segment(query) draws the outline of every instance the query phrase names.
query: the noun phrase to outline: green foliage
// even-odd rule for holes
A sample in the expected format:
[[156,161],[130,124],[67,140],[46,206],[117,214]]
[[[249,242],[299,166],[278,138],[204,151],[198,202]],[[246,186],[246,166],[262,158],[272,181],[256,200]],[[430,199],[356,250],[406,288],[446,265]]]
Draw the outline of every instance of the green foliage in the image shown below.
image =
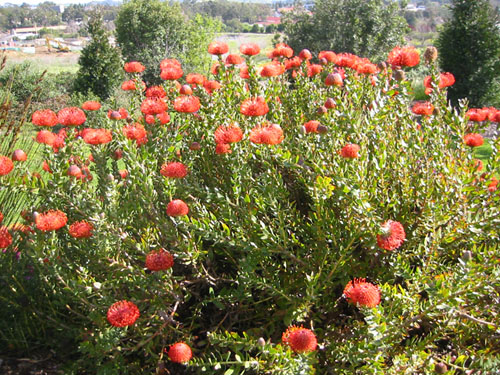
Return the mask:
[[182,12],[181,7],[177,3],[170,5],[168,3],[157,0],[131,0],[121,7],[116,20],[116,33],[117,41],[122,51],[123,56],[126,61],[139,61],[147,67],[146,71],[143,77],[148,84],[159,81],[160,61],[166,58],[177,58],[183,62],[187,70],[206,69],[209,60],[206,56],[206,50],[216,31],[220,30],[220,23],[200,16],[195,17],[193,21],[188,21]]
[[299,51],[304,48],[317,52],[324,50],[332,50],[336,52],[347,52],[380,60],[394,46],[403,44],[408,27],[405,20],[400,14],[399,4],[395,2],[388,3],[382,0],[320,0],[315,2],[315,7],[311,13],[300,10],[285,15],[285,41],[295,50]]
[[498,97],[500,72],[500,32],[498,28],[498,14],[492,10],[489,1],[485,0],[472,1],[462,0],[452,0],[452,18],[445,24],[440,33],[437,42],[440,53],[439,59],[441,70],[453,73],[457,81],[449,90],[449,99],[456,105],[459,99],[467,98],[472,106],[495,105],[500,104]]
[[[215,78],[222,86],[209,95],[200,85],[192,88],[202,105],[196,113],[175,112],[172,107],[179,94],[173,82],[162,82],[171,118],[169,124],[143,122],[143,92],[126,92],[128,119],[110,120],[106,108],[87,113],[87,121],[82,127],[110,129],[111,142],[92,146],[84,142],[78,129],[67,131],[66,144],[57,153],[43,145],[43,155],[53,171],[38,178],[29,175],[20,184],[22,171],[16,170],[0,182],[12,193],[23,191],[39,202],[28,213],[59,209],[66,213],[69,223],[58,231],[39,231],[28,214],[26,223],[34,233],[15,233],[15,243],[2,254],[0,300],[7,302],[0,312],[0,344],[10,342],[9,355],[30,353],[27,343],[44,341],[58,352],[72,358],[65,373],[134,374],[152,373],[233,375],[240,374],[432,374],[436,363],[446,363],[453,375],[471,370],[489,371],[500,363],[498,340],[500,329],[500,270],[498,259],[500,232],[500,194],[487,188],[500,162],[499,139],[490,140],[489,161],[480,172],[476,170],[474,152],[462,142],[465,132],[479,132],[485,124],[468,124],[463,105],[455,110],[447,103],[445,90],[435,87],[429,99],[436,111],[423,118],[412,113],[411,82],[394,80],[391,70],[376,74],[377,81],[346,67],[344,86],[325,86],[325,77],[337,67],[329,62],[318,75],[309,77],[304,62],[292,79],[291,73],[265,79],[256,73],[257,57],[246,57],[250,79],[240,79],[238,68],[222,64]],[[369,277],[381,289],[382,303],[373,309],[349,304],[342,292],[351,277]],[[283,332],[292,324],[303,325],[315,332],[320,347],[312,353],[295,353],[281,342]],[[141,315],[130,327],[112,327],[105,316],[109,307],[121,299],[135,302]],[[376,245],[386,220],[397,220],[403,224],[407,236],[401,247],[387,252]],[[243,140],[231,144],[231,153],[217,154],[213,134],[221,125],[238,124],[244,134]],[[174,255],[174,267],[154,273],[145,267],[146,254],[163,247]],[[272,145],[252,143],[252,133],[270,122],[281,126],[285,139]],[[181,340],[193,347],[194,357],[186,366],[168,361],[168,346]],[[243,100],[262,95],[270,109],[264,116],[248,117],[239,111]],[[171,179],[159,174],[163,163],[181,161],[190,171],[183,179]],[[94,226],[91,238],[72,238],[67,226],[84,219]],[[140,144],[126,137],[122,129],[136,121],[144,125],[148,135]],[[180,198],[190,206],[188,216],[172,217],[165,214],[168,202]],[[73,162],[89,168],[93,181],[74,180],[66,173]],[[351,142],[360,145],[359,158],[343,158],[338,151]],[[306,133],[303,124],[310,120],[318,120],[327,132]],[[317,112],[329,97],[336,105],[325,112]],[[439,74],[432,65],[420,67],[434,77]],[[31,324],[11,324],[13,317]],[[123,179],[118,171],[124,168],[129,174]],[[116,160],[116,150],[122,151],[122,159]],[[14,246],[22,250],[17,260]]]
[[97,11],[90,15],[87,27],[88,32],[91,38],[90,42],[82,51],[78,63],[80,67],[74,84],[75,91],[82,93],[91,93],[98,96],[103,100],[107,99],[110,95],[115,87],[119,84],[123,76],[120,55],[118,50],[109,44],[109,34],[104,28],[101,14]]

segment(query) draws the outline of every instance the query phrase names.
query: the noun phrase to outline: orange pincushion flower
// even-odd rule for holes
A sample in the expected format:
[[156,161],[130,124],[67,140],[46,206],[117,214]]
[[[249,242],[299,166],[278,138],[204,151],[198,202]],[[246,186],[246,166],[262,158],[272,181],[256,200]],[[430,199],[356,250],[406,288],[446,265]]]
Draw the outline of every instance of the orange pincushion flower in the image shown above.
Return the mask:
[[226,144],[231,143],[235,143],[241,141],[243,137],[243,133],[241,129],[234,123],[228,126],[219,126],[214,133],[215,141],[217,144],[222,143]]
[[27,154],[21,149],[15,149],[12,155],[12,160],[17,162],[18,161],[26,161],[27,159]]
[[402,67],[412,67],[418,65],[420,61],[420,56],[418,52],[415,48],[410,46],[404,47],[396,47],[389,53],[388,57],[388,61],[393,67],[397,66]]
[[2,222],[4,217],[1,211],[0,213],[0,224]]
[[13,170],[14,166],[14,165],[11,159],[5,156],[1,156],[0,154],[0,176],[3,176],[8,174]]
[[302,49],[298,56],[302,59],[304,60],[308,60],[312,59],[312,55],[310,51],[307,49]]
[[160,249],[158,250],[154,250],[147,254],[146,259],[146,263],[145,261],[146,268],[152,271],[159,271],[166,270],[172,267],[174,263],[174,258],[169,252],[164,249]]
[[[130,80],[123,82],[121,88],[125,91],[131,91],[139,89],[139,83],[135,80]],[[145,86],[144,82],[141,83],[143,87]]]
[[186,83],[194,85],[204,85],[202,84],[206,81],[206,77],[204,75],[196,73],[189,73],[186,77]]
[[174,217],[187,215],[189,213],[189,209],[186,203],[180,199],[176,199],[168,203],[166,211],[168,216],[170,216]]
[[4,249],[8,247],[12,242],[12,237],[8,231],[7,228],[8,227],[0,226],[0,249]]
[[371,308],[375,307],[380,303],[381,297],[379,287],[369,282],[366,282],[365,278],[355,278],[348,283],[344,289],[344,294],[346,298],[350,303],[358,305],[363,307],[367,307]]
[[229,144],[225,143],[217,143],[216,146],[215,152],[220,155],[223,154],[227,154],[232,153],[231,147]]
[[321,65],[317,64],[312,64],[307,67],[307,75],[308,77],[312,77],[317,75],[320,74],[323,69],[323,68]]
[[305,123],[304,126],[306,133],[318,133],[318,127],[320,124],[320,122],[315,120],[312,120]]
[[315,334],[309,329],[301,327],[294,326],[290,326],[282,335],[282,341],[284,345],[288,345],[294,352],[301,353],[305,353],[314,351],[317,347],[317,340]]
[[128,170],[124,169],[125,170],[119,170],[119,174],[122,179],[125,179],[128,175],[129,174]]
[[240,51],[243,55],[252,56],[256,55],[260,53],[260,47],[255,43],[245,43],[247,44],[242,44],[239,49]]
[[347,144],[341,149],[340,153],[343,158],[348,158],[352,159],[357,158],[359,157],[358,153],[360,150],[360,146],[356,144]]
[[191,86],[187,84],[186,85],[182,85],[179,91],[180,94],[183,95],[192,95],[193,92]]
[[274,62],[269,63],[264,66],[259,74],[263,77],[272,77],[277,76],[283,74],[285,70],[285,66],[281,64],[278,62],[274,61]]
[[139,143],[145,138],[147,137],[147,133],[143,125],[138,123],[134,123],[134,124],[124,126],[123,130],[123,134],[130,140],[134,140]]
[[484,141],[483,137],[479,134],[475,133],[469,133],[464,136],[464,141],[467,146],[473,147],[477,147],[483,145]]
[[131,61],[133,62],[128,62],[124,64],[124,70],[128,73],[139,73],[144,71],[145,70],[145,66],[141,64],[142,63],[135,61]]
[[163,99],[157,98],[146,98],[141,104],[141,112],[147,115],[153,115],[165,112],[168,108],[167,105]]
[[35,223],[38,229],[44,231],[48,231],[57,230],[61,228],[66,225],[68,219],[65,213],[59,210],[50,210],[46,212],[38,215],[35,220]]
[[239,74],[242,79],[249,79],[250,77],[247,64],[240,67],[240,72]]
[[109,109],[107,117],[111,119],[114,120],[126,119],[128,117],[128,113],[126,109],[124,108],[120,108],[117,110],[110,110]]
[[110,130],[106,129],[96,129],[86,128],[80,133],[83,139],[87,144],[96,145],[109,143],[112,139],[112,135]]
[[478,108],[471,108],[466,112],[466,116],[470,121],[479,122],[485,121],[488,117],[489,111],[485,111],[484,109]]
[[192,352],[191,348],[185,343],[183,342],[179,342],[174,344],[169,348],[168,355],[171,361],[175,363],[187,363],[192,357]]
[[208,49],[208,53],[214,55],[222,55],[228,52],[229,51],[229,47],[227,43],[219,41],[214,41],[209,44]]
[[94,229],[92,225],[86,221],[79,221],[70,225],[69,229],[69,233],[72,237],[77,238],[88,238],[92,236],[93,235],[92,230]]
[[241,64],[246,60],[240,56],[236,54],[229,54],[226,58],[225,63],[228,65],[237,65]]
[[177,67],[181,68],[181,63],[176,59],[163,59],[160,64],[160,68],[161,70],[165,69],[169,67]]
[[164,98],[166,95],[166,93],[162,86],[152,86],[148,88],[145,93],[145,96],[149,98]]
[[[455,82],[455,78],[453,74],[452,73],[444,72],[445,73],[440,73],[439,82],[438,88],[442,88],[452,86]],[[432,92],[432,77],[427,75],[424,79],[425,94],[428,95]]]
[[[488,186],[488,191],[493,193],[494,192],[497,190],[498,181],[497,179],[493,177],[491,181]],[[1,219],[0,221],[1,223]]]
[[391,220],[389,220],[382,224],[381,229],[382,233],[377,235],[377,243],[380,248],[391,251],[396,249],[400,247],[403,243],[406,237],[406,234],[403,227],[401,223]]
[[49,109],[44,109],[46,110],[38,110],[33,113],[32,118],[32,122],[34,125],[41,126],[47,126],[52,127],[58,124],[58,120],[57,116],[53,111]]
[[429,102],[416,102],[412,108],[412,112],[415,114],[425,116],[431,116],[434,110],[434,106]]
[[240,108],[240,113],[246,116],[262,116],[268,113],[269,108],[264,98],[259,96],[260,97],[246,99],[241,103]]
[[162,125],[167,124],[170,120],[170,114],[169,116],[168,112],[162,112],[164,113],[157,114],[156,117],[160,122]]
[[327,86],[334,86],[332,85],[339,86],[343,86],[343,79],[341,74],[336,72],[334,73],[329,73],[325,79],[324,84]]
[[68,126],[77,126],[83,124],[86,120],[86,116],[82,109],[75,107],[68,107],[60,110],[57,114],[58,121],[61,125]]
[[183,178],[187,175],[188,171],[186,167],[183,163],[177,162],[171,162],[169,163],[164,163],[161,167],[160,174],[161,174],[166,177],[171,178]]
[[337,55],[332,51],[320,51],[318,55],[318,59],[324,59],[328,61],[326,62],[330,62],[335,63],[337,60]]
[[301,66],[302,60],[300,57],[296,56],[295,57],[288,59],[285,60],[285,69],[288,70],[296,68],[298,68]]
[[110,306],[107,312],[107,319],[109,323],[116,327],[122,327],[129,326],[135,323],[140,314],[138,307],[132,302],[124,300],[117,302]]
[[293,49],[291,47],[284,43],[278,43],[275,47],[273,51],[269,54],[269,57],[272,58],[284,57],[288,58],[292,57],[293,53]]
[[356,64],[359,58],[359,57],[353,54],[349,53],[341,53],[336,56],[336,59],[335,64],[341,67],[346,67],[353,68]]
[[174,109],[179,112],[187,113],[191,113],[195,112],[199,110],[201,105],[199,100],[198,97],[190,95],[184,95],[186,96],[181,96],[176,98],[174,102]]
[[82,104],[82,109],[90,111],[95,111],[100,109],[101,108],[101,104],[99,102],[95,101],[87,101]]
[[207,92],[207,93],[211,94],[214,91],[218,90],[221,86],[221,85],[218,81],[212,80],[207,80],[203,85],[203,86]]
[[250,141],[257,144],[263,144],[274,145],[278,144],[282,142],[284,138],[283,131],[279,125],[275,124],[270,124],[268,125],[259,125],[255,127],[251,130],[250,137]]
[[165,68],[162,68],[160,75],[160,78],[164,80],[176,80],[182,77],[184,73],[183,72],[182,68],[179,66],[170,65]]

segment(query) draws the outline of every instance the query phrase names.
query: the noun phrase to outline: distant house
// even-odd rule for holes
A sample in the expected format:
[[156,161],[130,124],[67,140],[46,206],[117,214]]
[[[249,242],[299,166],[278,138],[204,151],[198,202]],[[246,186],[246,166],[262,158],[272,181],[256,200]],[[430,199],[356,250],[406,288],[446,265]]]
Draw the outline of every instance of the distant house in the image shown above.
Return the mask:
[[22,40],[27,38],[29,36],[33,36],[38,34],[41,29],[59,30],[63,31],[68,27],[65,25],[58,25],[58,26],[32,27],[17,28],[11,29],[10,33],[12,36],[16,36],[17,38]]
[[265,20],[259,21],[256,23],[260,26],[264,26],[263,27],[270,25],[277,25],[281,23],[281,17],[277,16],[267,16]]

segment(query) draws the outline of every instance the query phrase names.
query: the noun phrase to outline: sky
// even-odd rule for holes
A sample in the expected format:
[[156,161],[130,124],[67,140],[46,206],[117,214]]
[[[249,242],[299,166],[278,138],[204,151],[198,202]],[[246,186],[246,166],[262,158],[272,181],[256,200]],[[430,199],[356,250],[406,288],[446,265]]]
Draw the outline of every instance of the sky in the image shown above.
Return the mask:
[[[32,5],[36,5],[45,1],[46,0],[0,0],[0,5],[3,6],[7,3],[18,5],[25,3]],[[91,0],[47,0],[56,4],[61,5],[65,5],[81,3],[87,3],[93,1]]]

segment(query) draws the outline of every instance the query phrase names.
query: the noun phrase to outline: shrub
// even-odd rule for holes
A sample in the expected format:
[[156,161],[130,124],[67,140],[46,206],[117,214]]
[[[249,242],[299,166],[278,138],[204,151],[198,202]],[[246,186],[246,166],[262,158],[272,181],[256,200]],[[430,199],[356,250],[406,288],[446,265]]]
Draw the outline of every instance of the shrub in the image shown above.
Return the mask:
[[[219,55],[217,72],[207,80],[217,80],[221,86],[208,92],[202,84],[193,84],[185,102],[201,102],[197,112],[172,110],[180,91],[174,80],[154,89],[129,91],[127,111],[108,106],[87,114],[87,123],[66,129],[65,145],[56,152],[45,146],[44,155],[51,172],[44,172],[43,178],[26,177],[26,185],[10,183],[10,190],[29,190],[38,200],[34,222],[27,222],[34,233],[17,233],[0,266],[6,287],[0,289],[6,304],[1,332],[16,332],[8,317],[36,320],[43,331],[61,342],[60,353],[79,352],[69,372],[137,374],[147,373],[272,374],[432,373],[439,362],[467,371],[497,369],[500,357],[490,349],[496,347],[499,310],[498,252],[500,195],[488,188],[500,159],[495,147],[489,163],[479,173],[472,149],[463,142],[464,134],[479,132],[485,123],[468,123],[464,107],[454,111],[447,103],[445,89],[433,86],[430,101],[435,110],[424,117],[413,114],[409,82],[388,70],[367,75],[369,61],[342,54],[323,66],[304,61],[294,64],[278,55],[291,52],[285,45],[274,50],[277,74],[270,78],[260,77],[253,57],[246,57],[246,67],[226,66]],[[89,146],[82,128],[102,128],[112,132],[112,140]],[[343,76],[342,85],[325,85],[325,78],[334,71]],[[83,224],[93,235],[76,239],[74,223]],[[79,179],[67,174],[72,165],[89,171]],[[162,68],[179,69],[178,61],[163,61]],[[279,62],[287,62],[288,72],[278,69]],[[17,260],[14,246],[22,249]],[[439,75],[430,65],[431,77]]]

